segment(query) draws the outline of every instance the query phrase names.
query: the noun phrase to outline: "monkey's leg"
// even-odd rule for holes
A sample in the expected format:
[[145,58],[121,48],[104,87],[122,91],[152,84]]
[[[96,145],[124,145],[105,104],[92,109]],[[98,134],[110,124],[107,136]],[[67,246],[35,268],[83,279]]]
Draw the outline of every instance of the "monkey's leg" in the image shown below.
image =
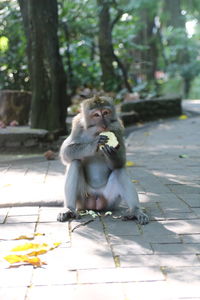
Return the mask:
[[77,160],[74,160],[68,165],[65,177],[64,194],[65,196],[64,201],[65,211],[58,214],[57,219],[58,221],[63,222],[64,222],[70,219],[76,219],[80,217],[76,211],[78,198],[79,200],[80,198],[80,194],[81,188],[83,191],[84,185],[83,181],[84,179],[83,172],[82,168],[81,161]]
[[[116,169],[112,172],[108,181],[107,186],[105,192],[105,196],[108,200],[109,194],[115,196],[117,200],[117,195],[128,204],[129,210],[128,216],[127,219],[136,218],[139,223],[142,224],[147,224],[149,221],[149,217],[142,211],[140,207],[138,195],[136,190],[134,186],[124,168],[120,168],[122,169]],[[113,202],[112,198],[110,202]]]

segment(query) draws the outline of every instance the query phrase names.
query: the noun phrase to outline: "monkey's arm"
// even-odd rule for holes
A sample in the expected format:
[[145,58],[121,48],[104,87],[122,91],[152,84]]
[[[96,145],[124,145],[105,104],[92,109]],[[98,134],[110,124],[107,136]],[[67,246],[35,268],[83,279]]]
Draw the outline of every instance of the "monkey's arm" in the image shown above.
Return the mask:
[[118,141],[119,145],[117,148],[110,147],[109,145],[105,144],[101,149],[103,152],[107,160],[107,162],[110,168],[113,169],[121,168],[125,166],[126,158],[126,153],[124,141],[123,134],[124,129],[119,121],[116,121],[110,128],[110,129],[115,135]]
[[80,135],[78,135],[74,137],[73,132],[63,143],[60,150],[60,156],[63,163],[64,164],[66,164],[74,160],[81,160],[86,157],[88,157],[94,155],[98,148],[100,144],[104,144],[107,140],[107,137],[102,136],[98,136],[92,139],[87,140],[86,138],[84,142],[83,141],[84,138]]
[[111,169],[123,168],[125,164],[126,160],[125,153],[125,148],[123,144],[117,149],[106,145],[105,144],[102,148],[102,150],[106,157],[108,164]]

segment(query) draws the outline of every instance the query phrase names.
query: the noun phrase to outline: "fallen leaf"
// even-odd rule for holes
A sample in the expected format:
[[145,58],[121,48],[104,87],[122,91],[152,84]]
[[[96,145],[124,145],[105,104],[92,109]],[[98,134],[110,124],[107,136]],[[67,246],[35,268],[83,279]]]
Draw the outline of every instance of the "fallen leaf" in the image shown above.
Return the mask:
[[126,163],[126,167],[131,167],[137,165],[132,161],[127,161]]
[[30,236],[22,235],[18,237],[13,240],[19,240],[23,239],[32,240],[34,239],[34,236],[32,235]]
[[188,119],[188,116],[183,114],[184,115],[179,116],[179,118],[177,119],[182,120]]
[[183,155],[179,155],[179,158],[186,158],[190,157],[186,154],[181,154]]
[[133,183],[138,183],[140,181],[138,180],[132,180]]
[[56,157],[56,153],[51,150],[48,150],[48,151],[44,153],[45,158],[48,160],[54,160]]
[[148,132],[144,132],[145,137],[146,136],[149,136],[151,134]]
[[119,255],[115,255],[114,258],[115,266],[119,268],[120,266],[120,259]]
[[98,215],[98,213],[94,212],[96,211],[90,210],[89,209],[88,214],[92,216],[92,218],[96,218]]
[[52,250],[59,246],[61,243],[62,242],[57,242],[53,243],[54,247],[52,248],[51,246],[50,250]]
[[31,258],[26,255],[7,255],[9,256],[5,256],[4,259],[11,264],[22,263],[27,263],[32,265],[36,267],[39,267],[47,263],[41,261],[39,257],[33,257]]
[[[17,255],[13,254],[5,256],[4,259],[11,264],[17,264],[22,263],[20,264],[26,263],[30,264],[36,267],[40,267],[42,265],[47,263],[41,261],[38,255],[44,254],[51,250],[55,249],[57,247],[61,244],[61,242],[57,242],[50,245],[49,245],[45,243],[40,244],[38,243],[26,243],[22,245],[20,245],[16,247],[11,250],[13,252],[19,252]],[[21,254],[22,251],[26,253]]]
[[106,211],[108,212],[105,212],[104,216],[105,214],[105,216],[112,215],[112,212],[110,211]]
[[11,184],[4,184],[2,187],[4,188],[11,187],[13,185]]
[[31,243],[26,243],[22,245],[20,245],[12,249],[11,251],[15,252],[24,251],[31,249],[38,249],[47,248],[48,246],[48,244],[44,243],[43,244]]
[[28,240],[33,240],[35,236],[43,236],[46,234],[42,233],[34,233],[34,234],[29,236],[25,235],[22,235],[14,239],[15,240],[27,239]]

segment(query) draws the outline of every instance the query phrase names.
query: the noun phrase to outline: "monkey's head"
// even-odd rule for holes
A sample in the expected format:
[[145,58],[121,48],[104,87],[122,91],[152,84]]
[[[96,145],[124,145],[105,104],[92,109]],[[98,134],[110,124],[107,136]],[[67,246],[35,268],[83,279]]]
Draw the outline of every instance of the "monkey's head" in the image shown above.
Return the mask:
[[92,127],[96,128],[96,133],[100,133],[100,132],[109,130],[110,124],[115,121],[116,121],[116,113],[115,108],[112,101],[112,98],[104,96],[94,96],[94,97],[84,100],[81,105],[81,112],[85,129],[92,128]]

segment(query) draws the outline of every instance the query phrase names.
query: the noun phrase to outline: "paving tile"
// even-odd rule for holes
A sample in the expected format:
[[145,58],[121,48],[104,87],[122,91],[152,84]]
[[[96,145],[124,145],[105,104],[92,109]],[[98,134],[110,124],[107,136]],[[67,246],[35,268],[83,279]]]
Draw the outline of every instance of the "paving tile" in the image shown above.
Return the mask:
[[78,247],[91,248],[89,249],[96,247],[97,244],[106,248],[107,247],[108,247],[107,241],[105,235],[102,233],[95,232],[90,235],[86,234],[88,233],[83,234],[73,233],[72,236],[72,242],[71,240],[72,247]]
[[[192,283],[192,285],[198,284],[199,286],[200,271],[200,267],[198,266],[194,266],[196,267],[178,267],[172,268],[174,267],[168,268],[166,268],[165,271],[167,275],[167,280],[170,281],[178,282],[183,283]],[[200,296],[200,292],[199,290],[199,294]]]
[[23,223],[21,222],[26,223],[36,223],[38,219],[38,215],[28,215],[26,216],[8,216],[6,219],[6,224],[10,224]]
[[149,235],[147,234],[151,235],[155,235],[155,233],[158,235],[166,235],[173,234],[173,232],[167,229],[163,224],[165,224],[165,221],[157,220],[159,221],[152,221],[148,224],[144,226],[140,226],[140,228],[143,233],[144,234]]
[[[200,233],[200,219],[195,219],[197,220],[173,220],[163,221],[159,221],[160,225],[164,227],[168,233],[185,234],[193,234]],[[147,228],[146,231],[149,229],[146,227],[144,228]]]
[[182,220],[187,219],[185,220],[190,219],[197,219],[197,215],[196,217],[195,213],[187,212],[181,212],[181,208],[180,210],[180,212],[178,208],[176,209],[165,209],[164,214],[166,219],[171,220]]
[[67,248],[70,241],[70,236],[68,227],[68,223],[52,222],[48,222],[46,223],[38,223],[36,227],[36,232],[45,235],[43,236],[38,236],[37,239],[41,239],[42,241],[49,240],[55,242],[62,242],[62,244],[66,243]]
[[64,247],[60,246],[52,251],[50,251],[46,254],[42,256],[42,257],[47,264],[47,268],[50,267],[63,267],[67,270],[87,269],[98,268],[114,267],[115,265],[111,250],[110,250],[109,246],[105,247],[99,243],[95,246],[91,247],[84,248],[86,247]]
[[195,185],[191,186],[183,184],[171,184],[167,186],[170,188],[169,189],[173,192],[177,194],[200,194],[200,186]]
[[97,284],[89,285],[86,284],[82,285],[68,285],[46,286],[39,286],[30,288],[28,292],[28,300],[43,299],[54,300],[58,298],[58,295],[65,295],[66,298],[72,300],[94,299],[99,300],[103,300],[101,299],[108,300],[112,299],[119,300],[124,300],[124,294],[120,284]]
[[108,283],[127,282],[148,281],[161,281],[165,279],[163,274],[159,268],[155,267],[145,267],[139,268],[120,268],[104,269],[82,270],[78,270],[78,282],[81,283],[91,283],[89,284],[98,283]]
[[172,300],[185,299],[190,300],[199,299],[200,295],[199,286],[197,285],[193,285],[191,282],[187,284],[183,283],[175,282],[160,281],[156,281],[154,282],[142,282],[128,283],[122,284],[123,289],[126,296],[126,299],[133,300],[137,299],[138,300],[154,299],[155,300]]
[[32,276],[33,268],[30,266],[21,266],[21,267],[14,269],[15,268],[9,269],[4,269],[0,270],[0,276],[1,280],[0,281],[0,287],[6,288],[9,287],[25,287],[30,285]]
[[199,218],[200,216],[200,207],[194,207],[196,208],[192,208],[193,213]]
[[109,221],[105,221],[106,230],[108,234],[121,235],[139,235],[140,233],[139,228],[136,222],[130,221],[128,221],[126,222],[119,219],[112,219]]
[[197,256],[193,254],[173,254],[169,255],[161,254],[154,254],[152,255],[130,255],[120,256],[120,266],[123,267],[144,267],[142,266],[150,267],[154,266],[155,267],[164,267],[195,266],[200,266],[200,262]]
[[189,243],[190,244],[195,243],[199,243],[200,245],[200,234],[188,234],[186,235],[180,235],[181,240],[182,238],[183,243],[187,243],[185,244]]
[[152,244],[152,248],[153,248],[155,254],[191,254],[195,254],[200,253],[200,244]]
[[8,214],[9,210],[9,208],[0,208],[0,224],[4,223]]
[[39,222],[57,222],[57,218],[58,212],[59,214],[62,209],[61,207],[60,207],[42,207],[40,208],[39,217]]
[[[98,235],[104,233],[103,225],[99,218],[97,216],[94,220],[91,216],[84,216],[79,220],[74,220],[70,222],[70,227],[72,232],[72,236],[74,234],[87,235],[87,236],[91,234],[93,236],[96,232]],[[107,218],[102,218],[105,220],[110,220]],[[90,223],[87,223],[88,222]]]
[[145,210],[148,215],[151,221],[152,220],[160,220],[165,219],[165,216],[161,208],[160,207],[160,203],[156,203],[155,202],[151,203],[147,203],[145,206]]
[[9,210],[9,215],[8,213],[9,218],[11,216],[25,216],[38,215],[39,213],[39,207],[32,207],[28,206],[28,207],[23,206],[21,207],[11,207]]
[[5,240],[14,239],[22,235],[33,235],[35,230],[35,223],[10,223],[8,224],[1,224],[0,227],[0,241],[1,239]]
[[129,244],[125,244],[121,245],[115,244],[111,244],[113,251],[115,255],[127,255],[148,254],[152,254],[153,252],[152,248],[150,244],[146,242],[147,243],[143,242],[140,243],[136,242],[132,242]]
[[165,234],[167,235],[162,234],[158,234],[154,232],[155,233],[149,234],[147,233],[139,235],[140,236],[133,236],[129,235],[125,236],[121,236],[109,235],[110,243],[115,244],[121,244],[125,245],[126,244],[131,244],[133,241],[134,243],[136,242],[140,244],[144,243],[161,243],[165,244],[170,243],[181,243],[182,241],[179,235],[173,234]]
[[8,288],[1,288],[0,291],[0,299],[5,300],[24,300],[26,295],[27,289],[27,287],[23,287],[19,288],[10,287]]
[[200,191],[199,193],[185,194],[187,193],[183,194],[184,193],[179,194],[179,197],[185,201],[190,207],[195,207],[200,208]]
[[53,268],[49,267],[49,266],[46,268],[38,268],[34,270],[32,280],[32,284],[35,285],[44,286],[44,285],[48,286],[55,285],[60,284],[58,285],[71,284],[75,284],[77,280],[77,276],[76,271],[69,271],[61,265],[54,265]]

